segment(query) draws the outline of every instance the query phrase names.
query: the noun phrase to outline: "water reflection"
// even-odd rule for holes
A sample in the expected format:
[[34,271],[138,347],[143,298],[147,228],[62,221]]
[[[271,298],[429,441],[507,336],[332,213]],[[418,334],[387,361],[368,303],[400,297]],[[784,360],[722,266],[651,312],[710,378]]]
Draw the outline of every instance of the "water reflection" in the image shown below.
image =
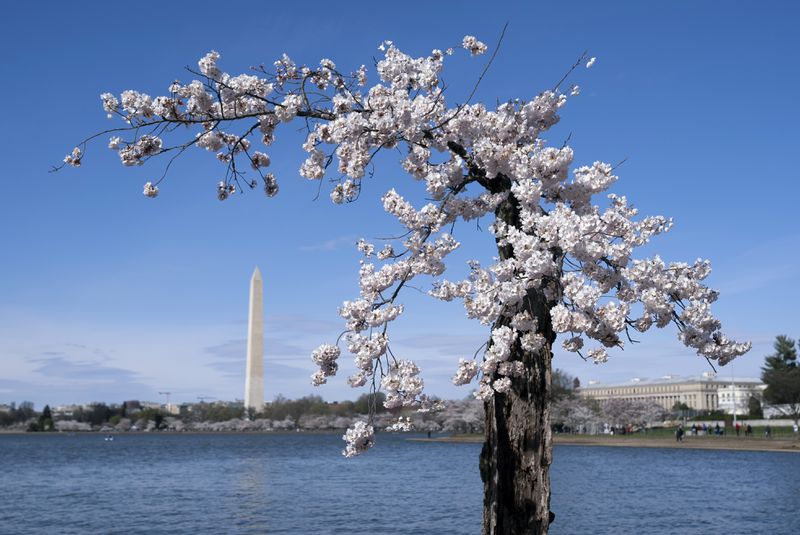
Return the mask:
[[263,458],[251,457],[243,459],[232,475],[235,491],[233,495],[235,502],[230,509],[236,526],[248,529],[258,533],[267,533],[268,524],[267,520],[268,516],[267,512],[270,507],[267,466]]

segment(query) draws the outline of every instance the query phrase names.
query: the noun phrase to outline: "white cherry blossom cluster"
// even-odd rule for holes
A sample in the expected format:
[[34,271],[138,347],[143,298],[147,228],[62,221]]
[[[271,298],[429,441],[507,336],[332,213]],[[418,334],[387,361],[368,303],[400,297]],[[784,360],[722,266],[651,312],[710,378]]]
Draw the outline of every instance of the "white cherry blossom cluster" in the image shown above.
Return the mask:
[[118,112],[119,106],[119,101],[113,94],[109,93],[103,93],[100,97],[102,102],[103,108],[109,115],[109,117],[113,117],[111,114]]
[[385,430],[391,432],[409,432],[415,430],[410,417],[406,417],[400,416],[396,422],[386,427]]
[[473,360],[468,360],[461,358],[459,361],[458,368],[452,380],[453,384],[458,386],[471,383],[478,373],[478,364]]
[[276,177],[271,173],[267,173],[264,177],[264,188],[265,194],[269,197],[273,197],[278,194],[279,188]]
[[162,148],[162,141],[158,136],[143,135],[134,143],[125,145],[118,151],[122,164],[126,166],[142,165],[146,158],[160,153]]
[[343,440],[346,442],[346,446],[342,453],[346,457],[353,457],[365,452],[373,446],[375,442],[374,435],[374,430],[373,426],[363,421],[359,421],[348,428],[343,436]]
[[419,377],[420,369],[411,361],[405,360],[401,360],[391,365],[389,370],[383,377],[380,384],[386,393],[386,399],[383,405],[389,409],[393,409],[403,407],[415,407],[419,405],[419,397],[422,393],[424,386],[423,378]]
[[269,166],[271,162],[270,157],[266,154],[256,150],[251,158],[251,164],[253,169],[257,169]]
[[[337,204],[341,204],[355,200],[358,193],[358,187],[355,181],[348,179],[337,185],[331,191],[330,197],[333,202]],[[302,175],[302,168],[301,173]]]
[[224,181],[220,181],[217,186],[217,196],[220,201],[226,200],[229,196],[235,193],[235,184],[228,184]]
[[64,159],[64,163],[73,167],[80,167],[81,163],[82,156],[82,152],[80,148],[75,147],[70,154],[66,155]]
[[335,375],[338,369],[338,365],[337,360],[340,355],[340,350],[337,346],[329,344],[321,344],[312,354],[312,361],[319,366],[320,369],[312,375],[312,384],[318,386],[327,382],[327,378]]
[[524,340],[518,340],[521,332],[523,339],[535,330],[535,320],[531,320],[527,311],[516,315],[519,319],[514,326],[502,325],[493,329],[489,346],[485,353],[483,362],[480,366],[481,377],[478,389],[475,393],[475,397],[486,400],[496,393],[505,393],[512,387],[512,377],[520,377],[524,375],[525,371],[523,363],[518,360],[511,360],[515,345],[519,342],[524,346]]
[[146,197],[152,198],[157,197],[159,191],[158,187],[151,182],[147,182],[144,186],[143,193]]
[[389,338],[383,333],[373,333],[367,336],[353,332],[348,334],[347,339],[347,349],[355,358],[355,364],[358,371],[348,379],[349,384],[353,387],[363,386],[374,373],[376,360],[380,359],[387,353]]
[[[300,120],[307,130],[300,175],[311,180],[333,179],[330,200],[339,204],[356,200],[376,154],[385,149],[402,152],[401,168],[424,185],[430,201],[417,208],[392,186],[382,198],[383,208],[399,222],[402,237],[379,248],[363,239],[357,246],[364,256],[359,269],[359,295],[339,308],[347,333],[342,339],[355,360],[355,372],[346,380],[353,386],[378,385],[387,392],[386,407],[429,409],[436,404],[424,394],[420,370],[411,360],[394,358],[389,343],[389,325],[404,313],[401,290],[423,276],[431,279],[431,296],[447,301],[462,300],[467,315],[492,329],[481,361],[460,359],[453,381],[456,385],[477,382],[477,398],[511,394],[527,375],[521,354],[550,351],[559,334],[562,347],[598,364],[606,361],[612,348],[621,348],[634,334],[675,323],[681,341],[705,358],[725,364],[751,347],[726,338],[709,308],[718,295],[702,283],[711,270],[707,262],[665,264],[660,258],[635,258],[636,249],[670,228],[671,221],[663,217],[641,217],[626,198],[608,192],[617,179],[614,166],[601,161],[573,167],[574,154],[570,146],[550,147],[542,135],[560,120],[559,112],[581,88],[554,89],[490,107],[480,103],[448,105],[441,74],[452,48],[413,58],[388,40],[379,46],[384,56],[376,63],[377,81],[368,87],[365,66],[346,74],[327,58],[312,66],[298,65],[285,54],[269,68],[257,67],[249,74],[231,75],[221,70],[219,53],[212,51],[199,61],[194,81],[171,83],[168,95],[155,97],[136,91],[100,95],[104,111],[125,121],[135,137],[129,141],[115,136],[109,144],[125,165],[140,165],[152,157],[194,145],[214,153],[226,173],[216,189],[221,201],[243,186],[254,187],[260,178],[269,197],[278,193],[277,179],[262,170],[271,164],[268,154],[251,148],[254,141],[269,147],[284,124]],[[461,245],[451,233],[456,223],[489,216],[499,255],[489,266],[472,261],[465,280],[445,280],[446,258]],[[320,369],[312,380],[319,385],[336,372],[339,347],[325,344],[311,355]],[[348,432],[346,456],[364,451],[373,443],[372,427],[362,422]],[[487,45],[468,35],[460,45],[473,56],[487,52]],[[181,125],[197,131],[186,143],[168,144]],[[82,154],[77,148],[64,163],[79,166]],[[158,187],[148,182],[144,195],[155,197]],[[594,56],[584,63],[588,69],[596,63]]]
[[462,45],[465,49],[469,51],[473,55],[480,55],[485,53],[487,49],[487,46],[476,38],[476,37],[468,35],[463,38]]

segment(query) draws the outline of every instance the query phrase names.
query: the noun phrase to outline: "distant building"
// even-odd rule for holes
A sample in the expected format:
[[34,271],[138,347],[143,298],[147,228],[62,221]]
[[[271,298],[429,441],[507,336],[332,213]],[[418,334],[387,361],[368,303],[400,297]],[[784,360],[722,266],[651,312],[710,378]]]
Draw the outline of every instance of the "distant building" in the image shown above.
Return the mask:
[[591,381],[588,385],[577,389],[582,397],[593,398],[601,402],[614,399],[637,401],[652,401],[669,410],[677,403],[684,403],[691,409],[699,411],[713,411],[717,410],[732,414],[747,414],[749,396],[754,395],[760,398],[765,385],[758,379],[750,378],[732,378],[717,377],[714,373],[707,372],[700,376],[679,376],[667,375],[657,379],[635,378],[623,383],[603,384]]
[[759,381],[757,384],[739,383],[728,383],[722,386],[718,391],[718,401],[720,409],[727,414],[747,415],[749,411],[749,401],[751,397],[755,397],[761,401],[763,392],[766,386]]
[[62,417],[69,418],[73,416],[77,413],[83,410],[86,406],[79,404],[70,404],[57,406],[51,408],[51,412],[54,416],[58,416]]

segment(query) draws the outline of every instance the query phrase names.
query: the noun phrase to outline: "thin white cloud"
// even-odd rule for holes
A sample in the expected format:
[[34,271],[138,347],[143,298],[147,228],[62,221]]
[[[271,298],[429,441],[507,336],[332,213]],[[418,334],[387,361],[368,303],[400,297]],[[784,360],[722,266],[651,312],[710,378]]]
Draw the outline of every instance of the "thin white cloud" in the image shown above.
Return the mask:
[[327,240],[320,243],[306,245],[298,247],[299,250],[303,252],[328,252],[336,250],[344,246],[354,246],[358,239],[353,235],[348,235]]
[[732,273],[720,281],[717,286],[723,297],[749,293],[753,291],[777,287],[779,282],[790,280],[795,281],[800,275],[800,267],[796,262],[791,263],[765,266],[752,264],[752,271]]
[[326,335],[332,332],[340,332],[343,328],[343,323],[327,320],[311,318],[302,314],[274,314],[268,315],[265,319],[265,327],[267,331],[274,331],[284,333],[315,334]]
[[79,360],[73,359],[66,355],[48,351],[44,356],[28,359],[38,366],[32,371],[40,375],[62,379],[90,381],[114,381],[131,382],[138,377],[137,373],[124,368],[109,366],[93,361]]
[[488,340],[489,334],[488,328],[483,328],[476,324],[474,329],[470,329],[471,332],[467,333],[440,334],[434,333],[422,333],[413,336],[400,338],[394,341],[397,343],[412,347],[433,349],[444,354],[451,354],[454,352],[462,352],[466,349],[472,348],[472,352]]

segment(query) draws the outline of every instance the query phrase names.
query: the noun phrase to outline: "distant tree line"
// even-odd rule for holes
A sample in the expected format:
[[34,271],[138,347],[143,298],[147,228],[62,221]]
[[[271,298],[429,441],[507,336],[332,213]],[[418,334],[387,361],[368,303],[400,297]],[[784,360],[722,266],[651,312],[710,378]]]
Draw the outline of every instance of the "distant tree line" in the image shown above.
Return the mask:
[[[379,392],[375,394],[364,394],[355,400],[327,402],[315,394],[292,400],[280,395],[264,405],[261,411],[247,410],[240,404],[219,402],[182,405],[178,417],[158,408],[142,407],[136,400],[112,406],[100,402],[74,408],[70,414],[54,414],[49,405],[37,413],[32,402],[11,403],[0,411],[0,427],[31,431],[51,431],[61,429],[87,430],[107,427],[122,430],[134,428],[155,430],[180,427],[205,429],[203,423],[220,424],[226,422],[243,421],[274,422],[274,429],[332,429],[372,413],[388,423],[399,414],[389,414],[383,407],[385,395]],[[645,427],[668,418],[710,417],[724,421],[732,416],[717,411],[698,414],[683,403],[677,403],[668,411],[653,402],[615,400],[601,405],[595,400],[580,397],[576,391],[580,386],[580,380],[557,368],[552,373],[551,401],[553,430],[559,432],[598,432],[604,425]],[[774,342],[774,353],[766,357],[762,372],[762,379],[766,386],[763,397],[765,402],[796,421],[800,418],[800,366],[798,362],[798,342],[781,334]],[[418,429],[459,433],[478,433],[483,431],[483,416],[480,403],[470,397],[464,400],[446,402],[445,408],[437,413],[423,414],[409,413]],[[752,418],[763,418],[762,402],[756,397],[750,397],[748,404],[748,415]]]
[[85,424],[90,427],[107,424],[116,425],[123,419],[135,415],[136,420],[163,420],[165,415],[162,410],[149,408],[141,408],[137,402],[132,402],[135,406],[132,411],[128,406],[129,402],[124,402],[120,405],[110,405],[100,402],[90,404],[83,406],[76,406],[67,414],[55,414],[49,405],[45,405],[41,412],[35,411],[33,402],[25,401],[18,405],[12,401],[7,410],[0,409],[0,427],[14,427],[30,431],[51,431],[56,430],[56,422],[66,420],[81,424]]
[[290,400],[280,395],[276,397],[274,401],[265,405],[264,410],[259,412],[259,416],[275,420],[281,420],[288,418],[299,420],[301,416],[308,415],[331,416],[339,416],[346,417],[369,414],[371,409],[373,413],[381,413],[386,411],[383,405],[386,396],[382,391],[374,394],[363,394],[355,401],[347,400],[328,403],[319,396],[311,395],[295,400]]
[[[383,403],[386,396],[381,392],[374,394],[364,394],[354,401],[325,402],[320,396],[306,396],[292,401],[279,394],[272,402],[266,403],[262,411],[247,410],[240,404],[220,402],[208,403],[204,402],[181,406],[177,419],[187,423],[222,422],[239,419],[257,420],[262,419],[298,422],[304,417],[312,416],[345,417],[352,418],[370,413],[370,407],[375,414],[384,413]],[[47,404],[41,412],[36,411],[32,402],[26,401],[19,404],[11,403],[6,410],[0,409],[0,427],[15,427],[21,430],[34,431],[51,431],[57,429],[56,422],[72,422],[74,429],[79,430],[108,426],[114,427],[129,422],[139,428],[149,427],[159,429],[166,427],[169,419],[176,420],[173,415],[161,409],[140,406],[138,402],[124,402],[120,405],[109,405],[100,402],[72,408],[67,414],[54,414]]]
[[[24,402],[7,412],[0,411],[0,426],[16,426],[30,431],[63,430],[86,430],[106,427],[124,430],[132,429],[157,429],[181,427],[204,429],[198,424],[207,423],[217,424],[239,420],[280,422],[279,427],[314,429],[338,428],[348,422],[370,414],[378,416],[387,424],[398,417],[397,413],[390,413],[383,407],[385,393],[364,393],[355,400],[327,402],[315,394],[292,400],[280,395],[265,404],[261,411],[247,410],[240,404],[220,402],[205,402],[182,405],[177,417],[160,409],[141,407],[138,402],[125,402],[120,405],[97,403],[74,408],[70,414],[51,414],[49,406],[41,413],[35,412],[33,402]],[[447,401],[443,410],[429,414],[417,414],[407,410],[403,415],[412,418],[419,430],[442,431],[457,433],[478,433],[483,431],[482,404],[469,396],[464,400]],[[553,374],[551,396],[554,401],[573,397],[574,389],[580,385],[579,380],[560,370],[555,370]]]
[[25,401],[17,405],[13,402],[8,406],[11,407],[7,410],[0,410],[0,426],[7,427],[17,424],[23,424],[36,417],[37,415],[34,409],[34,403],[27,401]]

